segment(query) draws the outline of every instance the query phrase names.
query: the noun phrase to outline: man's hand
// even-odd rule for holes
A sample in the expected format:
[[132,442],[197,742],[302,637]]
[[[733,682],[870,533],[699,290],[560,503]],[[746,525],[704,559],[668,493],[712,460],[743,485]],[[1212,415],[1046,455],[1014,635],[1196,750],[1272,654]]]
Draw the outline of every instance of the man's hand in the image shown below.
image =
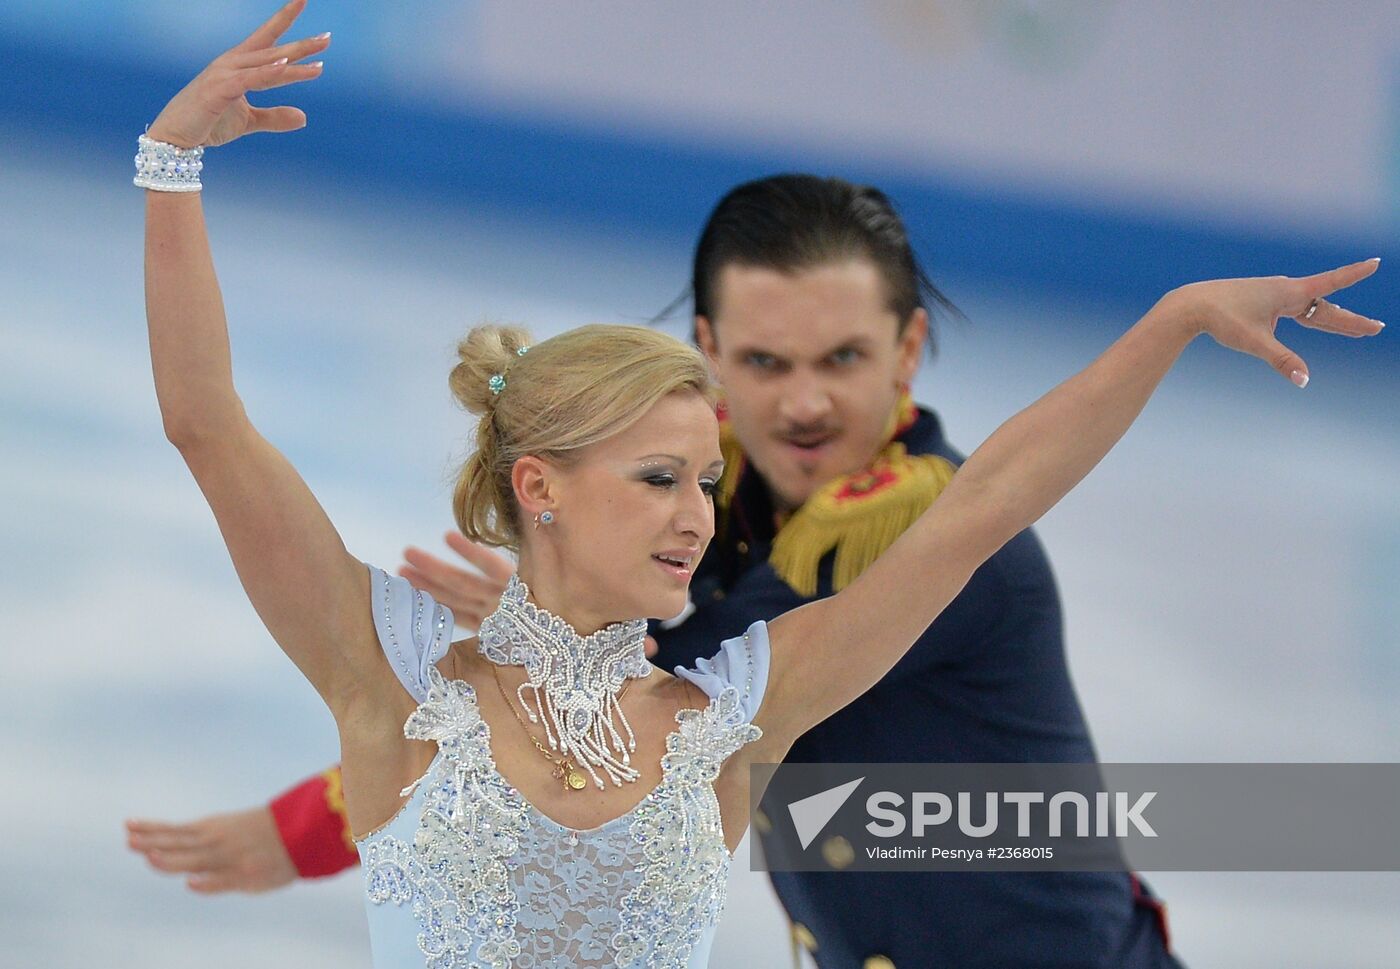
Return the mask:
[[458,532],[452,530],[445,535],[446,544],[479,571],[473,572],[448,562],[414,546],[407,547],[404,552],[404,561],[397,573],[418,589],[429,594],[435,600],[451,609],[456,622],[466,628],[478,629],[483,618],[495,610],[516,565],[509,558],[485,546],[474,543]]
[[266,892],[289,884],[297,878],[297,872],[283,844],[270,810],[266,806],[242,811],[216,815],[182,824],[130,819],[125,822],[130,848],[144,855],[151,866],[160,871],[187,874],[186,884],[193,891],[209,894],[237,891],[252,893]]
[[[404,561],[397,573],[416,588],[429,594],[436,601],[450,608],[457,624],[477,631],[483,618],[495,610],[508,581],[515,570],[515,564],[507,557],[485,546],[474,543],[457,531],[450,531],[444,535],[445,543],[480,572],[473,572],[439,558],[412,545],[404,550]],[[650,658],[658,652],[658,644],[653,637],[648,636],[645,643],[645,655]]]

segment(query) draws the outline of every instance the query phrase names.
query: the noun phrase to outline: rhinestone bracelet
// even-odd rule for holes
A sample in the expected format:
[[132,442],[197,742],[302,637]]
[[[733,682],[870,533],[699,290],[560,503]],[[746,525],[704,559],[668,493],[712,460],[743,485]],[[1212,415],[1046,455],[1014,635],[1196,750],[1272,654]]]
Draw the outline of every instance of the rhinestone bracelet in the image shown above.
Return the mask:
[[204,147],[184,148],[152,139],[143,134],[138,137],[138,151],[135,157],[136,175],[133,180],[134,185],[141,188],[169,192],[197,192],[203,188],[199,177],[203,167],[202,159]]

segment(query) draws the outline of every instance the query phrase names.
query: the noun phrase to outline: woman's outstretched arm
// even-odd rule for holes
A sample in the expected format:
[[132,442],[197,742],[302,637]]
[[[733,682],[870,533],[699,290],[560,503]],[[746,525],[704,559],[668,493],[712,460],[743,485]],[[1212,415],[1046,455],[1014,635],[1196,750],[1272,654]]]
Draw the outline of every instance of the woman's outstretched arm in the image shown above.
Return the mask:
[[[234,387],[225,314],[210,252],[199,193],[146,191],[145,284],[150,347],[158,401],[167,438],[177,447],[210,504],[245,591],[269,631],[340,719],[350,697],[372,676],[392,676],[380,657],[369,608],[369,573],[348,551],[317,501],[293,467],[251,425]],[[328,36],[275,46],[302,8],[303,0],[294,0],[241,44],[219,57],[172,100],[152,125],[147,136],[182,147],[223,144],[250,132],[293,130],[306,122],[296,108],[255,109],[248,105],[245,94],[319,76],[320,66],[290,63],[326,48]]]
[[[1383,326],[1326,302],[1322,297],[1371,275],[1379,261],[1371,260],[1299,280],[1282,277],[1224,280],[1192,284],[1169,293],[1092,364],[1002,425],[965,463],[935,502],[865,573],[838,594],[784,614],[768,625],[773,653],[768,692],[757,719],[764,728],[795,737],[855,699],[881,679],[965,585],[972,573],[1014,535],[1031,525],[1075,486],[1121,438],[1188,343],[1204,331],[1224,345],[1261,358],[1300,387],[1308,382],[1305,363],[1275,339],[1274,329],[1280,316],[1294,317],[1312,327],[1351,336],[1371,336]],[[1319,301],[1310,319],[1303,319],[1314,299]]]

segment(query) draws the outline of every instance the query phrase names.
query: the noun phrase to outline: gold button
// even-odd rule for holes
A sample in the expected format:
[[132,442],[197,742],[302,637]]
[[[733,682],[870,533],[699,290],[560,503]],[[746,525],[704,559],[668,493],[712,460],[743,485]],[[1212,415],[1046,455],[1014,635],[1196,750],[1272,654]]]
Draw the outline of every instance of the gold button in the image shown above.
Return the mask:
[[757,809],[754,815],[754,827],[762,834],[767,834],[771,833],[772,827],[771,821],[761,809]]
[[895,965],[891,959],[883,955],[874,955],[866,958],[862,964],[862,969],[896,969]]
[[825,839],[822,846],[822,853],[825,860],[830,867],[838,870],[845,869],[854,861],[855,853],[853,848],[848,840],[842,836],[838,835]]
[[815,938],[808,928],[800,922],[797,922],[792,924],[792,938],[795,943],[810,952],[816,952],[818,948]]
[[749,544],[741,540],[736,543],[737,550],[741,554],[747,554],[749,550]]

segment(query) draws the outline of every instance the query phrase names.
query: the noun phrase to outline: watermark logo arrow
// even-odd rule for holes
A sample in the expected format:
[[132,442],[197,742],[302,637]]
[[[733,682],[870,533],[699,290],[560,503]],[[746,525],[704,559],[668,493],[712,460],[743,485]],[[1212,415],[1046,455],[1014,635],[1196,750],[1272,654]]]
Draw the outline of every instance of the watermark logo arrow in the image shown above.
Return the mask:
[[788,809],[802,848],[805,850],[842,806],[865,778],[862,777],[790,803]]

